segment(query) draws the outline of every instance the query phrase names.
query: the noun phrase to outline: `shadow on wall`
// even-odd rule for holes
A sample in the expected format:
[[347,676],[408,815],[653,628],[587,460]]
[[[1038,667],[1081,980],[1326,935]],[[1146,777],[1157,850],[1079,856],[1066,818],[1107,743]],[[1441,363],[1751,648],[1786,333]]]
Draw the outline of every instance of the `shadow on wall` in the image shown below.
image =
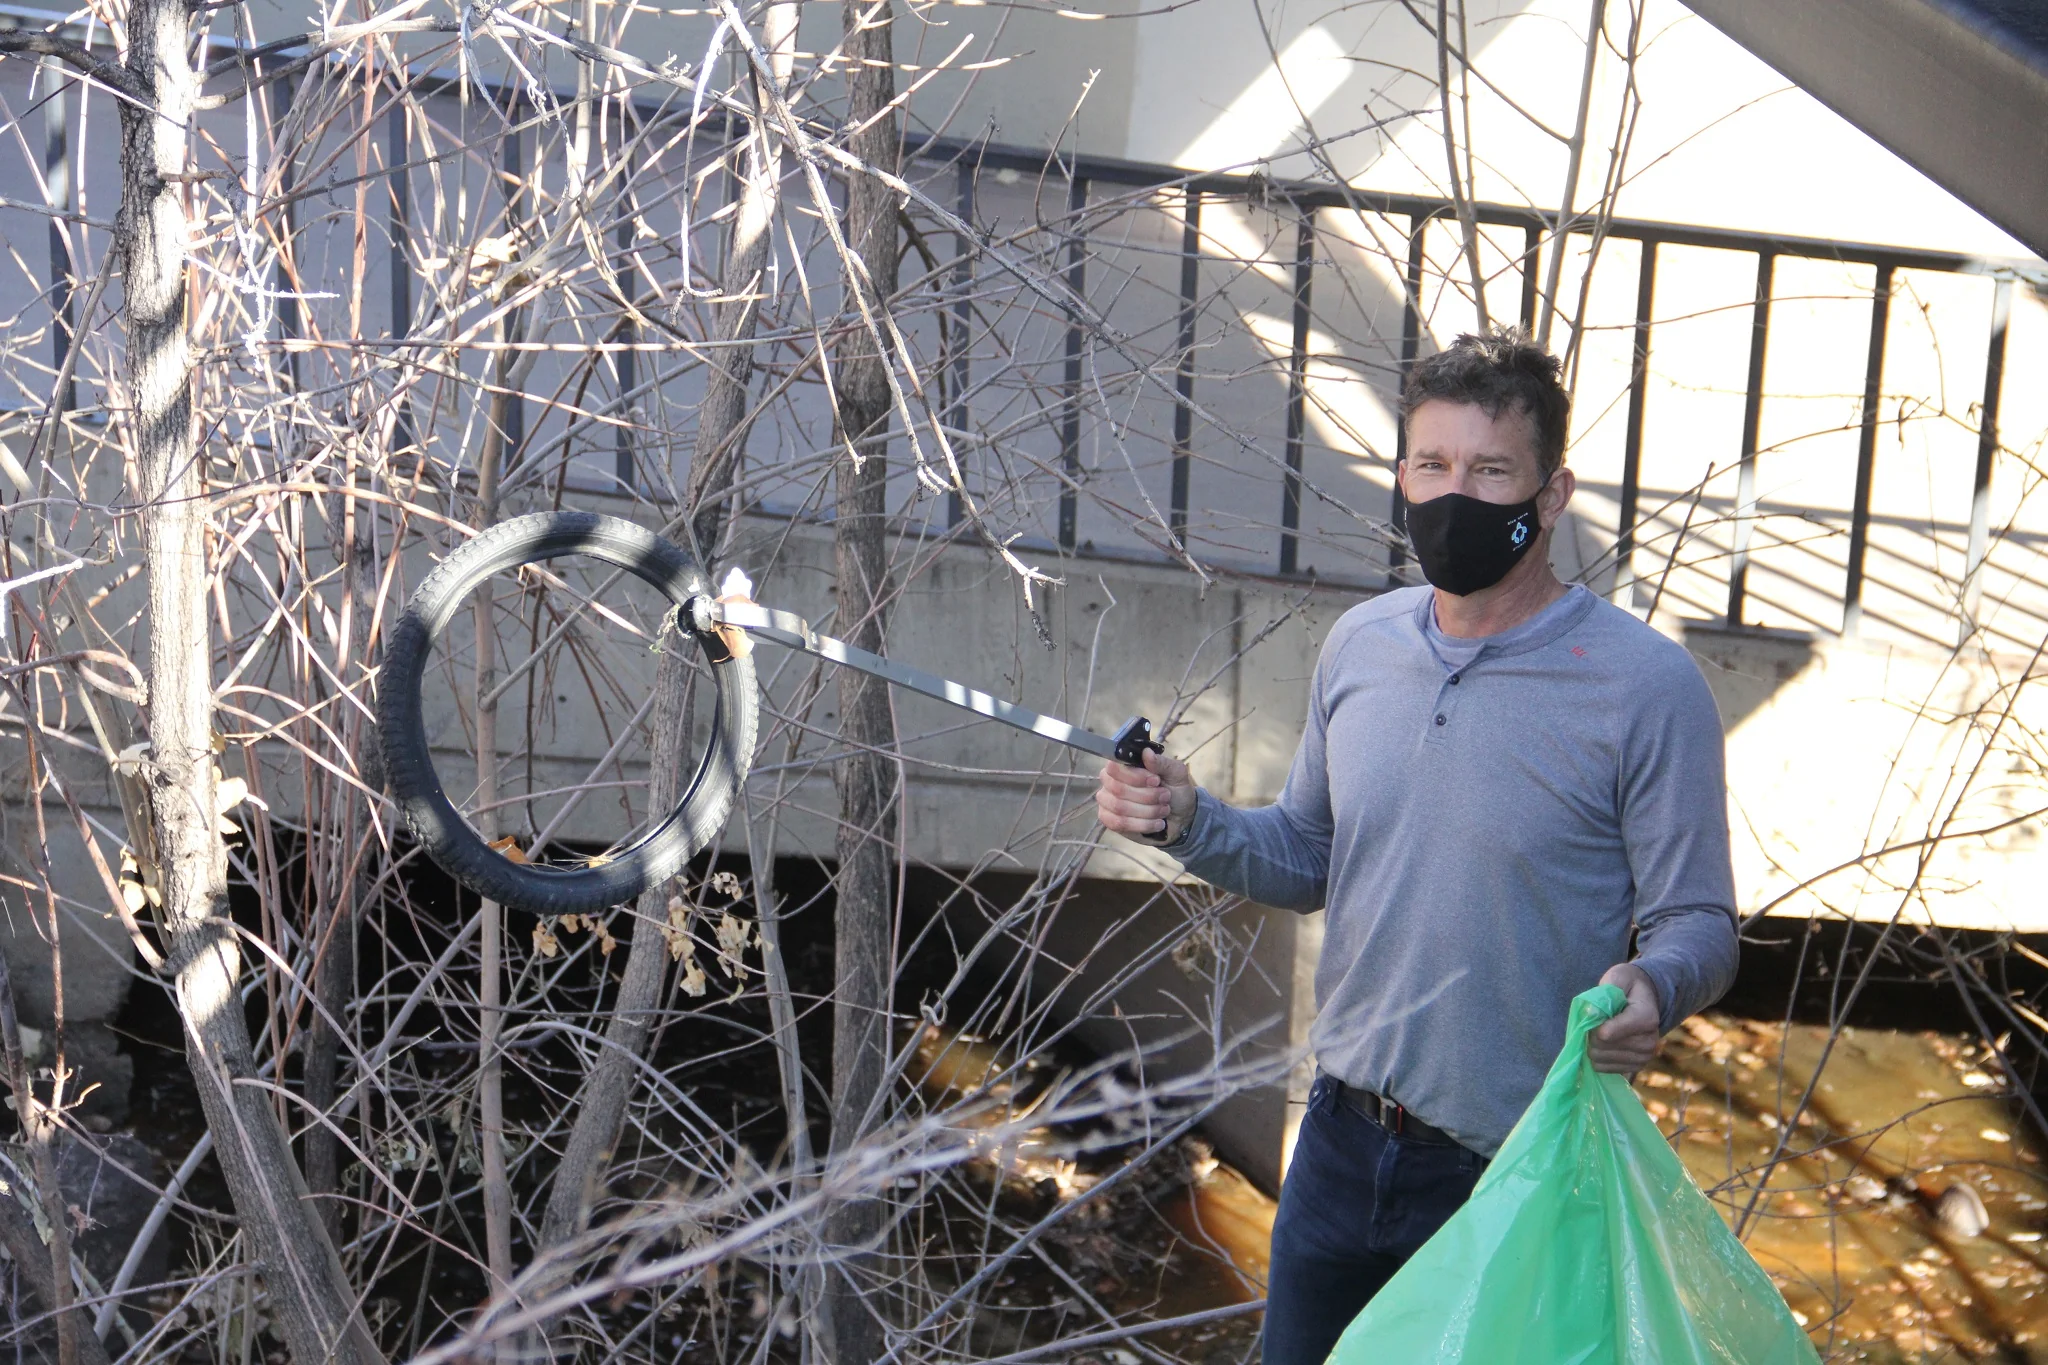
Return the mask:
[[1811,637],[1753,628],[1734,630],[1712,622],[1684,622],[1683,641],[1706,677],[1718,705],[1725,733],[1731,733],[1813,664],[1818,652]]

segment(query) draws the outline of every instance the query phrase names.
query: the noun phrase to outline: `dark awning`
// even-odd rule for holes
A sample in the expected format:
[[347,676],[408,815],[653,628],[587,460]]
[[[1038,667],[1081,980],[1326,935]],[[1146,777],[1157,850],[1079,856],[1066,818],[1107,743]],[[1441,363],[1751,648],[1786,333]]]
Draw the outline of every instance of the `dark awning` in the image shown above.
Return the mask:
[[1686,0],[1692,10],[2042,256],[2048,256],[2048,175],[2043,168],[2043,132],[2048,129],[2048,7],[2039,0]]

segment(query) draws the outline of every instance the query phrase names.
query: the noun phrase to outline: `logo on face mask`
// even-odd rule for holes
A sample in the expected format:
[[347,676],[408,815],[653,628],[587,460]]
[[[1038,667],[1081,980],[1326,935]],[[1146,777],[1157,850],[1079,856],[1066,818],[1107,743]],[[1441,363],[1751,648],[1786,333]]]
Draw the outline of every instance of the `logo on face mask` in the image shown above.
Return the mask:
[[1515,547],[1519,548],[1529,536],[1529,530],[1527,522],[1525,518],[1515,521],[1510,537],[1510,543]]

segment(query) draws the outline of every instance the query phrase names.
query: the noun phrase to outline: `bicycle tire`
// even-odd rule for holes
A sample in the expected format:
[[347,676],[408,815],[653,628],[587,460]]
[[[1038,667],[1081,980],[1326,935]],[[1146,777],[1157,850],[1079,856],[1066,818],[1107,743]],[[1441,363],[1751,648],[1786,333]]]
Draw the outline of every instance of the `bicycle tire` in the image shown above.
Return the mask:
[[682,870],[691,857],[714,842],[730,814],[750,765],[758,724],[758,694],[751,660],[716,647],[706,651],[718,698],[702,759],[681,799],[665,819],[636,843],[584,868],[565,868],[515,862],[490,846],[457,810],[439,782],[425,729],[422,684],[434,643],[473,589],[493,574],[566,555],[584,555],[626,570],[659,590],[676,608],[681,631],[704,647],[692,624],[689,600],[710,594],[709,581],[693,554],[642,527],[619,519],[581,512],[546,512],[519,517],[484,530],[450,555],[420,584],[387,635],[380,669],[377,707],[390,793],[414,839],[434,863],[468,889],[504,905],[542,915],[592,913],[625,903]]

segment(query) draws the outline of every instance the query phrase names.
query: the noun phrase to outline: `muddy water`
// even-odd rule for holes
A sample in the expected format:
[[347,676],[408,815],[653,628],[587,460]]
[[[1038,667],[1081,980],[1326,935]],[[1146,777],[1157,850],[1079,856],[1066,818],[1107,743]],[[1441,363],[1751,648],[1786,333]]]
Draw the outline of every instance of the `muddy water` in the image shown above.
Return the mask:
[[[1991,1361],[2048,1365],[2048,1185],[2038,1142],[2024,1128],[1981,1048],[1941,1034],[1848,1029],[1830,1042],[1825,1031],[1706,1016],[1670,1037],[1655,1064],[1636,1079],[1639,1094],[1694,1176],[1776,1281],[1826,1359],[1843,1362]],[[1162,1316],[1248,1299],[1263,1291],[1274,1205],[1239,1174],[1213,1162],[1196,1165],[1193,1181],[1164,1211],[1181,1242],[1169,1254],[1179,1270],[1156,1310]],[[1824,1052],[1821,1082],[1805,1094]]]
[[[1831,1043],[1826,1031],[1705,1017],[1671,1037],[1657,1065],[1638,1078],[1638,1091],[1703,1188],[1709,1189],[1731,1223],[1745,1222],[1746,1240],[1823,1350],[1844,1359],[1887,1362],[1947,1359],[2048,1362],[2047,1181],[2037,1138],[2022,1126],[2017,1104],[1998,1095],[1997,1069],[1980,1046],[1939,1034],[1847,1029]],[[1826,1063],[1802,1110],[1801,1101],[1823,1057]]]

